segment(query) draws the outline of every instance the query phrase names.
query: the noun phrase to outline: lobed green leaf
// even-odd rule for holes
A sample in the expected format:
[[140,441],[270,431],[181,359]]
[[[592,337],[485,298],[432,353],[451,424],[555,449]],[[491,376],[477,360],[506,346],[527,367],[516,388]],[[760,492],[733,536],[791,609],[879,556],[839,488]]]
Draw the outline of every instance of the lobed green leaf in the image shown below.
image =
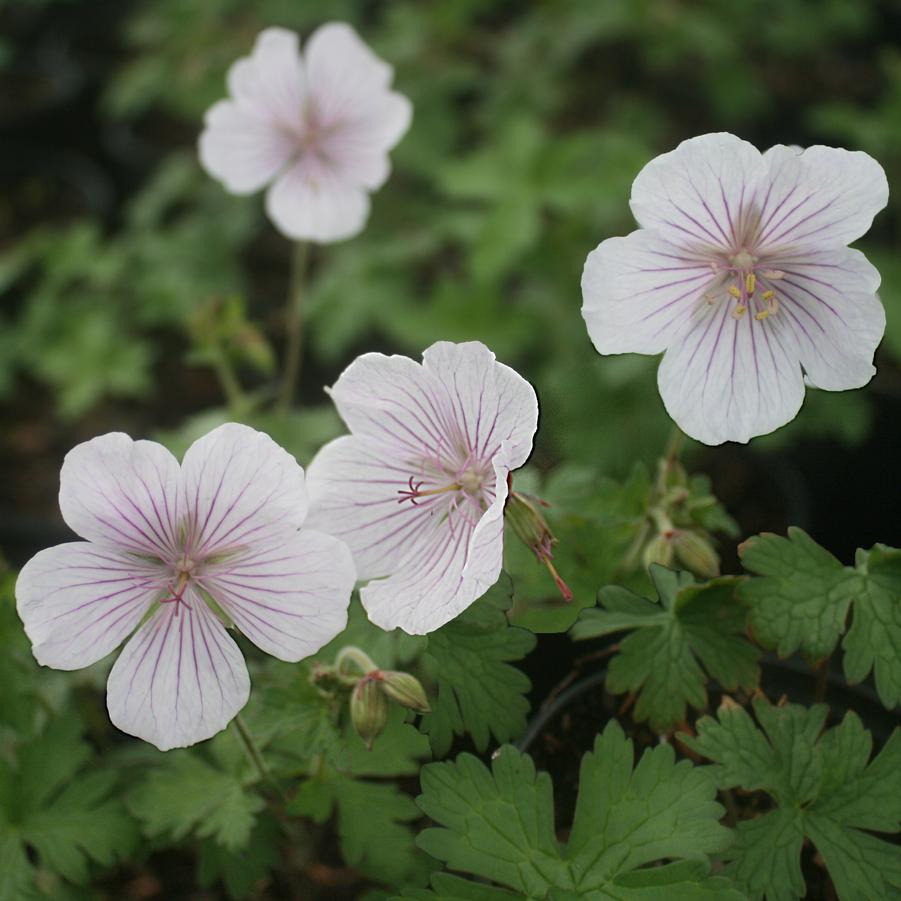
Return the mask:
[[724,576],[698,585],[688,573],[678,573],[656,565],[649,570],[659,598],[653,602],[617,585],[604,588],[598,594],[599,607],[583,611],[570,633],[574,640],[591,639],[630,629],[630,634],[620,644],[620,651],[611,658],[606,686],[612,693],[637,692],[634,714],[638,722],[648,721],[653,730],[665,732],[685,721],[688,705],[700,711],[707,706],[707,683],[712,678],[727,690],[752,689],[759,683],[758,651],[744,636],[746,612],[734,595],[741,579]]
[[740,587],[739,594],[750,610],[750,624],[759,643],[785,657],[799,650],[810,661],[822,660],[835,650],[851,611],[852,622],[843,640],[845,678],[853,684],[862,681],[873,670],[879,699],[890,709],[901,702],[901,551],[878,544],[869,551],[859,551],[855,567],[846,567],[799,528],[791,527],[786,538],[767,533],[751,538],[741,546],[742,563],[755,576]]

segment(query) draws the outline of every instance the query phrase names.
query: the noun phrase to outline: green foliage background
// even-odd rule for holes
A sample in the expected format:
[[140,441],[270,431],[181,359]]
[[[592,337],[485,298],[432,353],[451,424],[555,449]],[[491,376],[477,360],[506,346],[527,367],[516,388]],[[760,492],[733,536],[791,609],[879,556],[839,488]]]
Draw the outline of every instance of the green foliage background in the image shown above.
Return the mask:
[[[160,438],[179,454],[196,437],[227,418],[240,418],[269,432],[304,463],[342,427],[321,391],[358,352],[381,349],[415,356],[436,339],[482,341],[534,383],[542,406],[536,453],[516,484],[553,502],[547,516],[561,541],[556,558],[577,599],[567,610],[525,548],[508,549],[511,586],[427,646],[378,633],[357,616],[344,640],[362,645],[383,666],[410,666],[442,700],[421,733],[397,715],[373,755],[366,755],[329,702],[310,689],[306,671],[252,659],[255,693],[247,715],[277,776],[300,783],[285,825],[263,804],[266,793],[229,732],[197,750],[163,756],[113,733],[103,710],[104,663],[80,675],[38,670],[13,611],[10,576],[0,602],[0,899],[162,897],[260,897],[277,869],[300,873],[296,897],[386,898],[403,888],[421,897],[510,898],[505,891],[458,883],[412,844],[419,813],[413,802],[421,762],[446,753],[462,732],[479,752],[522,731],[529,681],[515,668],[534,642],[528,632],[563,632],[608,582],[626,582],[628,605],[654,614],[654,628],[667,638],[685,629],[686,701],[706,703],[689,615],[658,611],[647,576],[621,572],[654,497],[653,465],[671,429],[655,386],[656,360],[642,357],[602,358],[591,347],[581,317],[580,273],[586,254],[605,238],[634,228],[627,201],[633,177],[648,160],[694,134],[727,129],[755,143],[837,144],[867,151],[887,170],[893,199],[861,246],[881,271],[889,325],[870,387],[836,395],[811,391],[796,421],[729,460],[721,485],[744,485],[808,442],[861,446],[883,418],[898,417],[901,388],[901,51],[892,36],[901,29],[901,12],[891,0],[574,0],[511,2],[391,0],[130,0],[8,0],[0,3],[0,117],[12,137],[0,151],[0,453],[9,477],[0,491],[1,520],[16,516],[19,532],[3,527],[0,544],[13,563],[54,539],[56,478],[62,453],[79,440],[113,428]],[[305,34],[331,19],[347,20],[396,69],[395,87],[414,101],[414,125],[392,156],[394,175],[375,197],[368,229],[351,242],[316,250],[305,304],[307,321],[301,405],[287,417],[267,411],[280,347],[290,249],[264,217],[260,197],[232,198],[200,170],[194,147],[205,109],[224,95],[226,70],[264,26],[281,25]],[[685,524],[717,532],[728,560],[736,527],[700,480],[692,482]],[[755,565],[763,577],[744,588],[762,633],[785,612],[772,606],[797,590],[789,583],[779,596],[758,587],[780,573]],[[469,672],[468,659],[483,659],[507,718],[478,709],[481,695],[442,673]],[[840,581],[850,593],[864,575],[831,559],[823,594]],[[645,672],[625,672],[634,641],[624,647],[620,691],[646,685]],[[835,647],[840,629],[830,602],[812,599]],[[777,480],[776,516],[789,515],[793,493]],[[673,879],[693,878],[706,893],[707,873],[675,864]],[[897,701],[896,682],[875,661],[881,693]],[[322,889],[336,873],[345,863],[357,881]],[[887,602],[875,585],[858,605],[864,610]],[[760,529],[753,506],[738,522],[744,534]],[[240,397],[220,378],[233,370],[246,388]],[[57,771],[59,780],[37,787],[40,764]],[[815,658],[823,649],[809,638],[800,650]],[[846,669],[855,661],[853,641],[844,645]]]

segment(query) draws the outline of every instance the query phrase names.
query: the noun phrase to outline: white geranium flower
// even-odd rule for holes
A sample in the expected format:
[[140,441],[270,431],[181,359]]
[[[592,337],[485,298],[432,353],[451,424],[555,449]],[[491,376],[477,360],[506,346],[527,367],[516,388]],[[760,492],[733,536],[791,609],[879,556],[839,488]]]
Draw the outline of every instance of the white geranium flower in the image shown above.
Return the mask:
[[513,370],[497,362],[492,352],[480,343],[437,343],[424,352],[422,365],[406,357],[371,353],[361,356],[344,371],[329,393],[352,434],[333,440],[318,453],[307,471],[311,501],[310,524],[348,543],[361,579],[373,579],[361,591],[361,599],[372,621],[386,630],[399,627],[411,634],[426,634],[454,618],[498,580],[502,565],[504,505],[508,494],[508,474],[528,459],[537,425],[538,403],[532,386]]
[[872,358],[885,329],[885,312],[876,294],[881,277],[861,253],[845,246],[865,233],[888,197],[887,179],[880,165],[865,153],[817,146],[804,150],[778,145],[763,153],[731,134],[712,134],[691,139],[647,164],[634,181],[630,206],[641,228],[628,236],[605,240],[587,257],[583,277],[583,313],[591,339],[600,353],[665,353],[658,372],[658,385],[668,413],[687,434],[710,445],[766,434],[795,418],[803,400],[804,382],[830,391],[862,387],[873,376]]
[[114,725],[165,750],[192,744],[221,731],[249,699],[249,676],[242,654],[221,621],[227,617],[254,644],[282,660],[295,661],[314,653],[344,628],[356,573],[347,547],[334,538],[302,527],[307,508],[303,471],[294,458],[265,435],[242,425],[226,424],[192,444],[180,465],[162,445],[113,432],[77,446],[67,455],[61,472],[60,505],[65,522],[86,541],[67,543],[40,552],[23,567],[16,585],[17,608],[40,664],[63,670],[79,669],[100,660],[133,634],[109,674],[107,701]]
[[301,56],[297,34],[280,28],[268,28],[258,36],[251,56],[237,61],[228,72],[230,99],[216,103],[207,113],[199,145],[200,160],[207,171],[234,194],[252,194],[267,185],[266,210],[277,228],[288,238],[326,243],[348,238],[362,231],[369,213],[368,193],[381,187],[390,173],[388,154],[409,128],[413,109],[408,99],[389,89],[394,70],[374,54],[349,25],[330,22],[312,33]]

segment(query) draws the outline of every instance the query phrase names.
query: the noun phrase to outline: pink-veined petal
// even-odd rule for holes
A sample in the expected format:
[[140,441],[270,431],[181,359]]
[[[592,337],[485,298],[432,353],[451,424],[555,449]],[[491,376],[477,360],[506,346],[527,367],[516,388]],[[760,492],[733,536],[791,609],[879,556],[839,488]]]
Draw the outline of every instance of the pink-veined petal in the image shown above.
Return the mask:
[[408,130],[412,117],[412,106],[407,98],[394,92],[383,92],[372,98],[365,111],[355,118],[343,123],[322,139],[321,152],[344,179],[372,191],[382,187],[390,172],[390,165],[387,154]]
[[221,101],[213,106],[206,114],[204,130],[199,140],[199,155],[201,163],[208,173],[222,182],[229,191],[236,194],[253,193],[268,184],[299,150],[299,143],[296,138],[275,124],[260,121],[259,117],[231,101]]
[[136,627],[144,613],[166,588],[166,570],[162,565],[87,542],[73,542],[43,550],[28,561],[19,574],[15,589],[18,613],[31,640],[35,657],[40,664],[63,670],[79,669],[97,662],[121,644]]
[[195,559],[230,552],[250,544],[283,540],[297,530],[304,521],[308,505],[303,471],[295,459],[264,433],[236,423],[226,423],[192,444],[185,455],[182,467],[184,506],[194,540],[188,542],[188,550]]
[[229,92],[243,111],[260,120],[260,124],[277,125],[291,133],[301,134],[303,110],[307,98],[304,69],[300,57],[297,34],[282,28],[268,28],[258,35],[251,56],[240,59],[233,64],[228,74]]
[[815,249],[846,244],[858,238],[868,230],[876,213],[886,206],[888,198],[888,185],[884,171],[878,162],[865,153],[815,145],[801,152],[795,148],[777,145],[766,152],[763,158],[768,170],[768,176],[758,189],[754,204],[760,212],[754,243],[758,250],[773,253]]
[[409,551],[398,570],[387,578],[372,581],[360,590],[361,601],[371,621],[385,630],[400,628],[409,634],[426,634],[440,628],[467,608],[496,582],[501,572],[503,552],[503,509],[507,493],[507,476],[509,469],[505,462],[506,454],[499,454],[494,466],[496,478],[495,498],[474,525],[460,514],[450,514],[457,519],[451,525],[446,521],[436,528],[421,534],[420,539]]
[[332,165],[308,153],[286,170],[269,188],[266,195],[266,210],[270,218],[283,235],[294,240],[308,240],[320,243],[330,243],[347,239],[361,232],[368,218],[370,203],[368,195],[363,188],[342,176]]
[[201,578],[202,586],[228,614],[244,635],[264,651],[282,660],[296,662],[315,653],[345,628],[347,620],[347,609],[356,578],[356,573],[349,549],[336,538],[304,528],[283,544],[262,548],[257,548],[210,568]]
[[695,249],[707,247],[725,248],[734,245],[742,230],[742,211],[766,171],[760,152],[749,143],[727,133],[715,133],[692,138],[682,142],[675,150],[657,157],[643,168],[633,183],[630,205],[634,216],[642,227],[653,229],[670,242]]
[[367,353],[360,356],[346,368],[328,392],[343,420],[358,438],[390,451],[401,466],[423,458],[438,460],[455,459],[458,450],[465,447],[465,438],[458,424],[447,389],[434,374],[412,359],[399,355],[386,356],[380,353]]
[[387,89],[393,76],[393,68],[374,54],[349,25],[341,23],[328,23],[317,29],[307,41],[304,51],[307,82],[312,105],[318,120],[325,128],[331,128],[345,121],[356,118],[366,111],[373,97]]
[[473,460],[485,460],[493,458],[499,452],[502,442],[508,442],[509,465],[512,470],[524,464],[531,452],[533,439],[538,423],[538,403],[533,387],[513,369],[497,361],[493,352],[480,342],[453,343],[440,340],[423,352],[423,368],[446,387],[458,429]]
[[433,529],[444,508],[441,495],[422,498],[415,504],[402,500],[402,492],[408,489],[411,476],[418,483],[421,471],[419,461],[404,461],[404,457],[352,435],[347,435],[329,442],[316,455],[307,470],[310,510],[307,526],[337,537],[350,548],[360,580],[384,576],[394,571],[413,543],[419,542],[423,533]]
[[780,309],[775,319],[793,345],[810,384],[826,390],[843,390],[861,387],[869,381],[875,371],[872,363],[875,350],[883,336],[886,322],[884,307],[876,295],[880,282],[879,273],[859,251],[842,247],[826,251],[808,252],[801,257],[776,259],[773,265],[785,274],[778,280],[761,279],[761,286],[775,290]]
[[603,354],[634,353],[659,354],[678,338],[700,306],[708,304],[704,296],[716,279],[709,260],[665,240],[653,232],[638,230],[625,237],[616,237],[605,240],[587,256],[582,278],[583,305],[582,312],[590,337],[598,351]]
[[128,643],[114,665],[108,680],[107,703],[111,721],[121,730],[151,743],[161,750],[188,746],[211,737],[223,729],[245,704],[249,695],[250,681],[246,665],[239,649],[205,602],[189,591],[185,596],[186,603],[163,605],[137,632]]
[[732,314],[733,304],[722,301],[696,321],[692,330],[666,351],[658,371],[658,386],[668,413],[686,434],[709,445],[716,445],[726,441],[746,442],[752,437],[770,432],[795,418],[803,400],[804,388],[799,361],[792,343],[783,332],[778,315],[761,323],[748,313],[736,321]]
[[61,471],[59,502],[64,521],[82,538],[126,551],[167,559],[175,552],[179,517],[179,467],[177,461],[162,445],[148,441],[134,441],[124,433],[109,433],[78,445],[66,455]]
[[498,581],[503,564],[504,509],[508,494],[508,475],[516,467],[510,464],[514,459],[514,448],[510,443],[504,442],[492,461],[495,478],[494,499],[476,526],[470,540],[463,578],[475,591],[473,600],[479,597]]

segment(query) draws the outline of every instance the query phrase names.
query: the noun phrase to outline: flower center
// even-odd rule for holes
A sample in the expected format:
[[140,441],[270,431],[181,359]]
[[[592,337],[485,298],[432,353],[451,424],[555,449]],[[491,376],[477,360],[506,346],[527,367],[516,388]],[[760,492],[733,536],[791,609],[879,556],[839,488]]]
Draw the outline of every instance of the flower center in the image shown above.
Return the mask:
[[461,471],[453,477],[453,481],[439,487],[424,489],[425,480],[418,480],[412,475],[408,480],[406,488],[397,491],[399,504],[408,501],[416,507],[418,499],[431,497],[449,493],[461,492],[469,498],[481,498],[484,486],[484,475],[477,467],[469,466]]
[[461,489],[467,494],[471,496],[475,496],[481,493],[483,485],[483,479],[482,474],[475,469],[471,467],[465,470],[458,478],[458,482]]
[[180,614],[180,605],[183,605],[190,610],[190,606],[184,599],[183,595],[194,571],[196,565],[195,561],[184,555],[180,561],[176,564],[175,571],[176,579],[170,589],[170,595],[160,600],[161,604],[175,603],[176,607],[176,615]]
[[412,475],[408,481],[408,488],[396,491],[399,496],[398,503],[402,503],[409,500],[413,506],[417,506],[417,499],[427,497],[438,495],[459,490],[461,485],[454,483],[438,488],[422,490],[422,486],[425,484],[423,480],[416,481]]
[[731,314],[733,318],[740,319],[750,311],[756,320],[761,322],[779,312],[779,305],[773,283],[785,277],[781,270],[761,267],[759,258],[744,248],[729,256],[725,265],[713,263],[711,267],[716,274],[725,273],[725,281],[721,283],[718,289],[705,295],[708,304],[713,305],[724,298],[728,302],[735,301]]

